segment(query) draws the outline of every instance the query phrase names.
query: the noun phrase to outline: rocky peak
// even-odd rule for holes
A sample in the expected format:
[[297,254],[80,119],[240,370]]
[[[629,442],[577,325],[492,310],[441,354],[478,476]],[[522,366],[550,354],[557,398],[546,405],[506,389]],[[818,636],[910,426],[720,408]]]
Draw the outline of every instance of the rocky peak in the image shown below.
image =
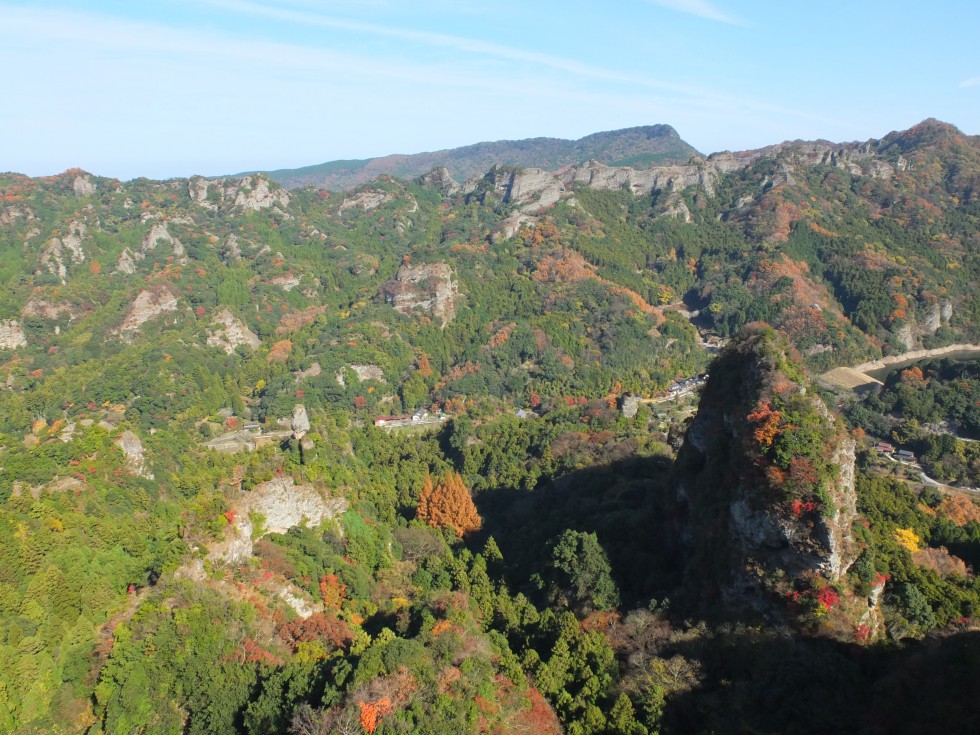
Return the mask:
[[448,169],[444,166],[440,166],[425,174],[418,179],[418,183],[424,187],[434,189],[444,196],[451,196],[457,193],[461,188],[460,184],[454,179]]
[[276,207],[287,207],[289,202],[289,194],[279,186],[273,184],[264,174],[254,176],[244,176],[236,185],[231,187],[234,191],[234,204],[245,209],[258,210]]
[[384,301],[403,314],[410,315],[420,312],[440,319],[443,326],[449,323],[455,314],[455,300],[458,294],[458,283],[454,280],[450,266],[442,263],[414,266],[406,263],[399,268],[394,279],[385,283],[381,290],[381,295]]
[[784,338],[766,325],[750,325],[726,347],[714,364],[697,412],[678,456],[679,498],[687,510],[691,560],[688,575],[702,600],[720,600],[724,607],[753,609],[771,622],[790,625],[800,620],[799,608],[809,603],[809,613],[836,617],[836,628],[852,629],[868,616],[868,604],[847,597],[847,572],[860,552],[850,533],[857,516],[854,483],[854,443],[839,420],[808,389],[808,382]]

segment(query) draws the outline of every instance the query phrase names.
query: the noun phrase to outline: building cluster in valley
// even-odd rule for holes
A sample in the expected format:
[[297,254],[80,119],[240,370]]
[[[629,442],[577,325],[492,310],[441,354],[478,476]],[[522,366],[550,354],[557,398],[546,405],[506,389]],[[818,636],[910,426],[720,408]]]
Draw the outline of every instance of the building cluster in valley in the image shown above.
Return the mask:
[[890,443],[883,441],[879,441],[874,448],[879,455],[887,456],[897,462],[909,464],[918,465],[918,461],[916,455],[912,452],[908,450],[897,450],[895,446]]
[[374,426],[387,429],[415,426],[439,425],[448,420],[448,415],[441,413],[433,414],[424,409],[420,409],[409,415],[380,416],[375,418],[374,422]]

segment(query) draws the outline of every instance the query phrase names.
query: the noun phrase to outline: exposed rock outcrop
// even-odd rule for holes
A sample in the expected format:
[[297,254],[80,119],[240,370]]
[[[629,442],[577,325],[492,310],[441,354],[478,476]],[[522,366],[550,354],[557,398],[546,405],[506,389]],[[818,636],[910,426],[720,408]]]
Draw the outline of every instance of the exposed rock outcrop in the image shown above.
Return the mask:
[[36,218],[33,211],[27,206],[12,205],[0,211],[0,225],[8,225],[13,223],[19,219],[23,219],[27,221],[35,220]]
[[217,346],[228,354],[232,354],[240,346],[245,346],[253,350],[257,349],[261,343],[259,337],[227,309],[223,309],[214,317],[213,329],[209,330],[209,334],[206,341],[209,346]]
[[27,342],[22,326],[19,321],[13,320],[4,320],[0,322],[0,349],[15,349],[26,346]]
[[141,254],[144,255],[155,250],[159,243],[163,243],[172,248],[173,255],[176,257],[183,257],[185,253],[184,247],[180,241],[171,235],[165,223],[154,223],[143,238],[141,246]]
[[151,480],[154,479],[154,475],[148,468],[142,443],[138,435],[129,430],[125,430],[115,441],[116,444],[124,454],[128,469],[134,474],[140,477]]
[[948,325],[954,311],[952,303],[948,300],[933,300],[925,303],[917,304],[910,321],[902,322],[895,326],[892,331],[894,338],[907,350],[914,350],[920,343],[920,338],[935,334],[941,327]]
[[59,278],[62,284],[66,283],[69,263],[78,264],[85,262],[85,253],[81,243],[87,232],[86,226],[82,221],[72,220],[68,225],[66,233],[60,237],[51,237],[40,256],[40,263],[51,273]]
[[[379,367],[375,365],[352,364],[348,366],[355,374],[359,381],[371,380],[375,380],[379,382],[385,382],[383,370]],[[335,378],[338,384],[342,387],[346,387],[346,381],[343,368],[336,373]]]
[[289,193],[277,184],[272,183],[266,175],[248,175],[237,179],[232,178],[228,179],[211,180],[198,176],[191,177],[187,182],[188,193],[192,201],[203,208],[212,211],[232,207],[238,207],[255,211],[272,208],[276,210],[285,218],[290,218],[284,209],[289,203]]
[[294,372],[295,381],[298,383],[309,377],[319,377],[322,373],[322,367],[319,362],[314,362],[308,368]]
[[[216,203],[209,198],[209,189],[211,182],[206,178],[199,176],[192,176],[188,181],[188,193],[192,201],[206,209],[214,211],[218,208]],[[221,189],[219,184],[216,190]]]
[[[285,208],[289,202],[289,196],[287,192],[277,185],[273,185],[266,176],[245,176],[240,180],[235,188],[234,204],[239,207],[256,211],[276,207]],[[226,195],[229,188],[226,187]]]
[[116,268],[116,272],[131,275],[136,272],[136,263],[138,256],[128,249],[130,248],[124,248],[117,262]]
[[386,283],[381,290],[382,298],[400,313],[410,315],[420,312],[440,319],[443,326],[449,323],[455,314],[455,303],[458,293],[458,284],[453,278],[453,274],[449,265],[442,263],[415,266],[406,264],[399,268],[394,279]]
[[623,415],[628,418],[634,418],[638,412],[639,407],[641,403],[641,397],[631,393],[627,393],[622,396],[620,402],[620,409]]
[[301,404],[296,404],[294,407],[290,426],[293,432],[294,438],[300,439],[310,430],[311,426],[306,407]]
[[301,284],[301,278],[294,274],[285,274],[283,275],[274,277],[270,281],[271,284],[277,286],[283,290],[289,292]]
[[[822,141],[807,143],[797,141],[741,153],[721,152],[705,157],[694,155],[688,163],[657,166],[640,169],[607,165],[593,160],[551,172],[531,168],[521,169],[510,166],[493,167],[486,175],[471,178],[461,188],[462,193],[483,202],[490,194],[503,202],[517,205],[515,211],[496,228],[495,240],[511,238],[523,225],[533,224],[538,216],[559,201],[572,201],[572,190],[576,185],[603,190],[627,190],[636,195],[656,194],[663,197],[658,203],[661,215],[692,221],[692,213],[679,194],[690,187],[698,187],[709,197],[715,195],[717,183],[727,174],[747,167],[762,159],[772,159],[772,171],[759,182],[759,193],[796,183],[806,170],[821,165],[844,169],[852,175],[886,179],[896,171],[892,164],[882,159],[876,142],[833,144]],[[437,187],[441,176],[435,171],[422,178]],[[752,202],[751,196],[739,202],[736,210]]]
[[89,174],[79,174],[74,179],[72,185],[74,193],[78,196],[86,196],[94,194],[97,190],[96,184],[92,183]]
[[241,261],[243,256],[239,241],[236,235],[233,233],[229,234],[221,250],[223,260],[227,263],[233,263]]
[[252,517],[261,516],[264,532],[283,533],[305,522],[314,529],[323,522],[338,517],[347,511],[348,504],[345,498],[328,498],[320,491],[309,485],[296,485],[294,480],[289,476],[277,478],[257,485],[234,505],[235,520],[229,528],[224,541],[211,545],[207,559],[213,563],[236,564],[246,561],[253,554],[254,532]]
[[379,189],[366,189],[346,197],[339,207],[339,212],[343,213],[346,209],[357,208],[367,211],[378,207],[393,199],[393,195],[389,192]]
[[177,298],[167,285],[158,285],[140,292],[129,309],[123,321],[117,330],[119,335],[128,342],[144,323],[167,312],[177,311]]

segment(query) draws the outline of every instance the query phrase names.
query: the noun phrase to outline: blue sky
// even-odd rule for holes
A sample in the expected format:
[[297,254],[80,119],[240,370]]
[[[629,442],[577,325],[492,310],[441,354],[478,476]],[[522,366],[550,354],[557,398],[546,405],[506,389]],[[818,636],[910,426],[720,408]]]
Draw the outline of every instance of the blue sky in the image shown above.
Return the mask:
[[0,83],[0,169],[45,176],[77,165],[101,176],[159,178],[302,166],[329,160],[437,150],[481,141],[543,136],[575,138],[603,130],[666,122],[701,152],[754,148],[790,139],[866,140],[935,116],[970,134],[980,134],[980,3],[957,1],[854,0],[801,3],[796,0],[608,0],[604,2],[515,0],[158,0],[154,2],[78,0],[0,1],[0,56],[5,72]]

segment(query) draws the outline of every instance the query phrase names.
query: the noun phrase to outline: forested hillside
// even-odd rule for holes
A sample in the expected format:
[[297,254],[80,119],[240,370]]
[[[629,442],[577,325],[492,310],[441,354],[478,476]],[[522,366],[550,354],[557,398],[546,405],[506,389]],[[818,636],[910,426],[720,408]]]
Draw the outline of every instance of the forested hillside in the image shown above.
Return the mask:
[[[836,413],[841,398],[822,394],[810,379],[820,371],[910,349],[980,341],[980,141],[932,120],[867,143],[799,142],[636,169],[590,162],[547,171],[498,164],[462,183],[443,167],[408,181],[385,176],[343,193],[310,187],[288,190],[264,177],[121,182],[76,170],[45,179],[0,174],[0,731],[16,733],[417,733],[894,732],[946,716],[953,730],[976,712],[970,682],[980,654],[972,619],[980,613],[980,588],[969,566],[980,560],[980,507],[967,496],[918,487],[874,458],[873,440],[899,435],[950,478],[973,478],[976,371],[943,365],[888,380],[881,394]],[[968,435],[944,439],[904,432],[912,420]]]

